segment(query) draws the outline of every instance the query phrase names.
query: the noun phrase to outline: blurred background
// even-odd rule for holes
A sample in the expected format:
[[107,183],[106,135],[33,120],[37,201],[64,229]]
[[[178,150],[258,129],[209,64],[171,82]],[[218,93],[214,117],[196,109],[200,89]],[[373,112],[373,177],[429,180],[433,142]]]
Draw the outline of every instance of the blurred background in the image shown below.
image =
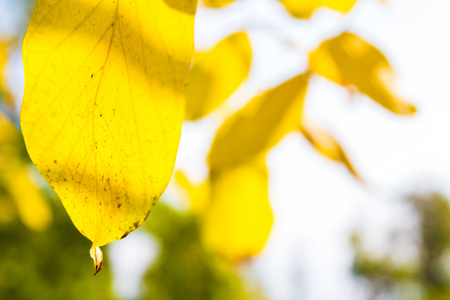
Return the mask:
[[447,130],[450,126],[450,41],[450,2],[443,0],[347,0],[343,1],[247,0],[210,0],[199,3],[195,30],[196,48],[190,85],[187,92],[187,112],[173,180],[145,223],[125,239],[104,247],[106,261],[102,272],[93,278],[92,261],[88,254],[90,243],[73,226],[60,201],[35,170],[27,156],[18,121],[24,83],[20,47],[34,4],[31,0],[0,0],[0,299],[303,299],[307,300],[374,299],[450,299],[450,291],[450,160]]

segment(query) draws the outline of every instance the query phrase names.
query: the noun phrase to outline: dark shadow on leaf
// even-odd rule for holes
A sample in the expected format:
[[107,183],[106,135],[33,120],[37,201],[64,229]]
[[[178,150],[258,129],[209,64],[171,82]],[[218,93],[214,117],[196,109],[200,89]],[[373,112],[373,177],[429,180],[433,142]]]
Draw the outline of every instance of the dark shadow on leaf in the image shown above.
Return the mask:
[[[88,53],[87,49],[103,59],[108,56],[108,60],[125,60],[132,76],[141,76],[146,78],[150,84],[184,93],[185,84],[179,84],[173,88],[174,73],[176,78],[185,76],[190,69],[190,61],[174,55],[172,53],[182,53],[185,46],[181,44],[169,52],[162,49],[159,45],[160,41],[155,40],[150,33],[142,31],[136,20],[137,16],[127,12],[121,6],[118,11],[119,19],[115,12],[106,5],[93,5],[88,3],[80,2],[76,4],[77,9],[74,14],[75,26],[63,18],[49,22],[44,19],[35,18],[31,20],[27,35],[40,37],[43,33],[58,37],[54,45],[52,44],[42,51],[48,51],[48,55],[57,55],[62,43],[73,43],[80,47],[80,53]],[[195,13],[197,0],[163,0],[169,7],[188,13],[192,11]],[[51,9],[54,15],[64,14],[65,6],[55,5]],[[86,86],[96,74],[89,71],[82,71],[87,74],[86,79]],[[166,66],[165,72],[161,72],[161,65]],[[70,79],[70,73],[62,75]],[[143,57],[142,53],[145,53],[145,61],[142,61]],[[25,69],[31,68],[27,63]],[[33,56],[37,52],[30,51]],[[101,38],[98,32],[103,32]],[[180,56],[189,54],[184,53]]]
[[193,15],[196,13],[197,1],[198,0],[188,0],[190,1],[182,0],[163,0],[168,6],[177,10],[181,12]]

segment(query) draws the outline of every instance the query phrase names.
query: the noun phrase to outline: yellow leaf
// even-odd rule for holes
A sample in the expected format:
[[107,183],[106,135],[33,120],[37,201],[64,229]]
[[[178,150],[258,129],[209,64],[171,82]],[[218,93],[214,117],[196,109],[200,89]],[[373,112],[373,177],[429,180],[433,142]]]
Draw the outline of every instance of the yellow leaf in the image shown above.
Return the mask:
[[297,18],[308,18],[318,9],[323,7],[327,7],[334,10],[342,12],[348,12],[353,7],[357,0],[280,0],[280,1],[291,15]]
[[401,99],[397,94],[394,75],[390,65],[385,56],[376,48],[352,33],[345,32],[337,37],[333,38],[322,43],[314,52],[310,54],[310,67],[312,71],[344,86],[349,85],[355,86],[360,92],[368,96],[381,105],[391,111],[398,114],[409,115],[415,113],[415,107]]
[[39,0],[23,42],[23,57],[25,73],[25,91],[21,115],[21,123],[28,151],[36,167],[60,197],[73,222],[80,232],[92,241],[95,248],[122,238],[142,224],[168,184],[174,165],[185,107],[184,95],[193,53],[193,29],[196,0],[61,0]]
[[204,53],[196,53],[194,57],[194,62],[187,91],[186,116],[186,120],[196,120],[205,116],[215,109],[225,101],[241,84],[247,77],[249,72],[252,54],[250,42],[246,33],[242,32],[238,32],[228,37],[215,46],[211,51]]
[[269,149],[278,143],[284,136],[288,132],[296,129],[302,114],[302,109],[308,83],[309,74],[307,73],[295,77],[268,91],[254,98],[243,108],[227,119],[224,124],[220,127],[216,135],[211,148],[208,159],[212,174],[218,170],[233,166],[248,160],[255,156]]
[[52,220],[52,213],[46,199],[40,189],[31,182],[29,176],[29,171],[26,166],[22,166],[13,172],[9,172],[3,179],[6,181],[5,184],[9,193],[12,197],[16,205],[20,217],[23,223],[32,230],[38,231],[42,231],[48,228]]
[[358,180],[362,180],[349,159],[345,152],[340,145],[332,135],[315,123],[304,116],[303,115],[301,122],[300,131],[304,136],[311,144],[317,151],[326,157],[337,162],[344,164],[353,176]]
[[175,174],[175,180],[179,187],[183,188],[187,194],[187,198],[183,197],[186,201],[189,206],[190,210],[195,213],[202,213],[205,207],[209,201],[210,195],[210,185],[208,180],[199,185],[195,185],[191,183],[184,173],[178,170]]
[[11,51],[11,45],[16,41],[13,39],[5,39],[0,41],[0,101],[11,111],[15,111],[15,104],[14,99],[12,94],[9,90],[7,83],[6,71],[6,67]]
[[6,194],[0,189],[0,223],[9,223],[15,220],[16,215],[17,213],[17,209],[14,204],[10,196]]
[[[48,203],[44,196],[37,186],[32,183],[29,176],[30,171],[28,166],[29,162],[25,154],[25,150],[23,146],[23,140],[20,133],[10,120],[4,114],[0,112],[0,191],[3,189],[6,193],[3,200],[12,200],[7,202],[3,201],[5,207],[0,210],[8,209],[13,203],[19,216],[24,224],[33,230],[40,231],[45,230],[50,224],[52,220],[52,213]],[[1,219],[11,219],[11,215],[8,217],[3,210]]]
[[203,232],[203,237],[207,246],[231,262],[237,262],[259,253],[264,246],[270,233],[273,221],[273,217],[268,198],[268,176],[263,157],[259,157],[256,161],[225,170],[212,178],[211,186],[212,196],[211,202],[204,215]]
[[9,55],[8,52],[9,43],[8,41],[0,40],[0,70],[2,73],[3,74]]
[[23,140],[21,135],[19,131],[12,122],[9,118],[0,111],[0,175],[3,174],[14,171],[17,168],[24,164],[24,160],[26,157],[26,152],[23,145]]
[[203,0],[203,3],[208,6],[216,8],[220,8],[229,4],[235,1],[233,0]]

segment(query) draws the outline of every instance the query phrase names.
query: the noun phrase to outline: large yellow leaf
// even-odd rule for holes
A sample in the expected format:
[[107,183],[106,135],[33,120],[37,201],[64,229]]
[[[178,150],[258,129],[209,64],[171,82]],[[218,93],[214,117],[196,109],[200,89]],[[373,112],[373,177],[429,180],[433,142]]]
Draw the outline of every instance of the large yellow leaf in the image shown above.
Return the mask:
[[248,160],[254,156],[269,149],[279,142],[284,136],[288,132],[296,129],[302,114],[303,103],[307,88],[309,74],[302,74],[291,79],[253,99],[243,108],[227,119],[223,125],[219,128],[212,145],[208,158],[211,171],[214,174],[217,170],[233,166]]
[[401,99],[397,94],[394,75],[390,65],[385,56],[376,48],[352,33],[346,32],[338,36],[322,43],[315,51],[310,54],[310,67],[312,71],[321,75],[335,82],[344,86],[349,85],[355,86],[361,93],[365,94],[384,107],[398,114],[409,115],[415,113],[415,107]]
[[213,177],[211,184],[211,201],[205,212],[203,227],[203,237],[207,246],[231,262],[236,262],[257,254],[262,250],[270,233],[273,221],[273,217],[268,198],[268,176],[263,156],[256,160],[233,168],[225,170]]
[[304,136],[319,153],[330,159],[340,163],[344,164],[352,175],[359,180],[362,178],[359,175],[343,149],[333,136],[324,129],[314,122],[304,116],[303,115],[301,122],[300,131]]
[[323,7],[327,7],[341,12],[347,12],[353,7],[357,0],[280,0],[280,1],[291,15],[297,18],[309,18],[314,12],[316,10]]
[[187,92],[186,115],[186,120],[196,120],[201,118],[208,114],[215,109],[227,99],[241,84],[247,78],[249,71],[252,57],[250,42],[246,33],[242,32],[238,32],[228,37],[215,46],[211,51],[204,53],[200,52],[195,54],[193,67],[191,73],[189,85]]
[[21,115],[21,123],[28,151],[36,167],[60,197],[73,222],[80,232],[93,242],[93,249],[124,237],[143,222],[169,182],[175,160],[185,108],[184,99],[193,52],[193,27],[197,0],[39,0],[23,42],[23,56],[25,72],[25,92]]

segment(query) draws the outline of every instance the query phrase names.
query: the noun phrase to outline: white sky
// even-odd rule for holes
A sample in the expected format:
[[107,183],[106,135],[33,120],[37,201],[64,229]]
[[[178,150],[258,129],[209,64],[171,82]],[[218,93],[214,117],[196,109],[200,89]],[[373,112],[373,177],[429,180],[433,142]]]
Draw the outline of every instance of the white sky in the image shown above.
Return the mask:
[[[389,0],[383,4],[375,0],[360,0],[354,10],[344,17],[329,11],[321,11],[308,22],[292,19],[275,0],[242,0],[225,9],[216,11],[199,8],[196,26],[196,40],[199,47],[207,48],[230,33],[244,28],[248,29],[254,48],[254,62],[249,80],[230,100],[229,106],[236,109],[258,91],[273,86],[303,70],[306,62],[305,55],[324,39],[348,28],[381,49],[390,60],[396,73],[401,94],[419,107],[417,115],[411,118],[394,115],[359,95],[351,102],[346,91],[324,79],[314,78],[311,83],[305,112],[323,125],[337,137],[366,181],[364,186],[355,181],[344,168],[319,156],[299,135],[289,135],[268,156],[270,175],[270,195],[275,217],[273,232],[265,250],[250,267],[251,273],[260,280],[271,299],[282,300],[330,300],[363,299],[364,291],[357,287],[351,276],[352,253],[348,235],[356,228],[368,233],[370,245],[382,251],[387,248],[382,236],[392,224],[410,225],[413,221],[399,201],[405,193],[432,189],[438,189],[449,196],[450,168],[450,145],[448,135],[450,127],[450,2],[446,0]],[[201,180],[207,173],[204,160],[220,116],[214,115],[196,124],[185,123],[177,166],[184,169],[194,180]],[[20,55],[16,56],[11,71],[14,75],[12,85],[20,97],[22,87]],[[6,9],[11,0],[0,0],[0,31],[8,27],[14,15]],[[118,258],[117,249],[130,249],[129,244],[139,239],[130,237],[113,245],[111,255]],[[280,42],[280,38],[295,41],[295,50],[291,50]],[[405,255],[414,255],[414,250],[405,248]],[[130,294],[125,285],[118,289],[125,294]],[[148,242],[140,240],[143,246]]]

